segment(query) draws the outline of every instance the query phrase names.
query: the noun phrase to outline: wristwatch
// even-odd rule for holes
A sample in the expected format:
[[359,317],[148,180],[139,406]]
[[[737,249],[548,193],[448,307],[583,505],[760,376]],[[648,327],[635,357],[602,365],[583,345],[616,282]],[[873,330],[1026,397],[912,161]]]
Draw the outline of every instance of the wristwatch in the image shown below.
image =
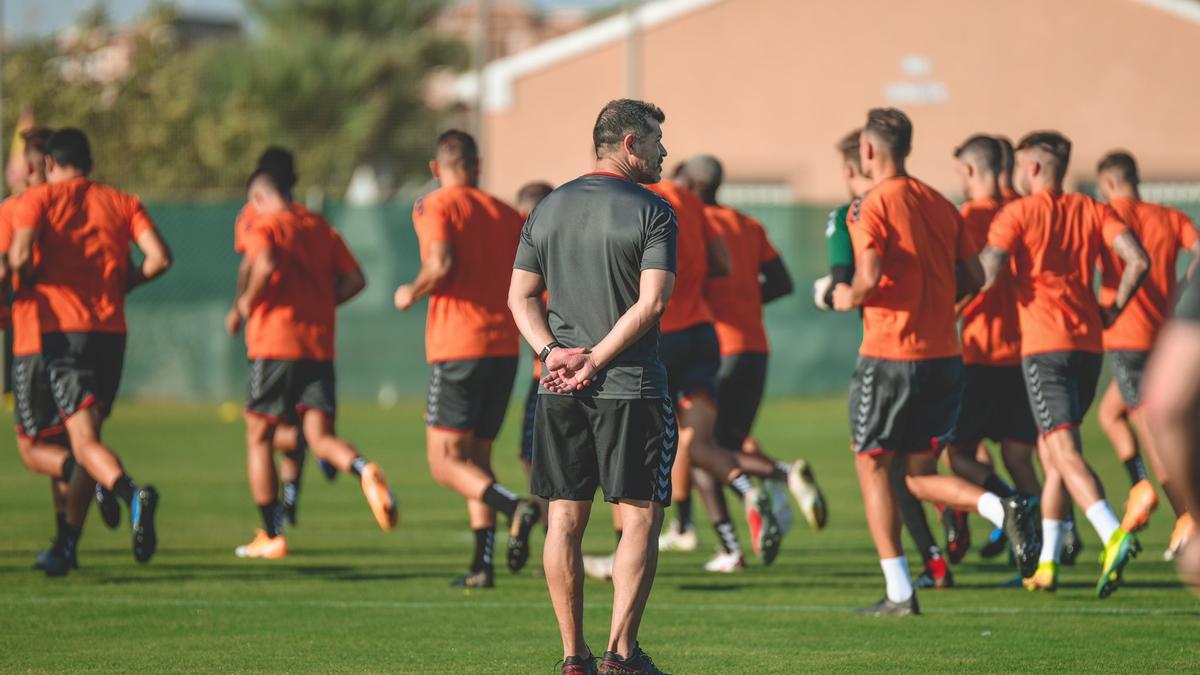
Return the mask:
[[562,346],[558,341],[550,341],[541,351],[539,357],[542,363],[544,364],[553,350],[557,348],[561,348]]

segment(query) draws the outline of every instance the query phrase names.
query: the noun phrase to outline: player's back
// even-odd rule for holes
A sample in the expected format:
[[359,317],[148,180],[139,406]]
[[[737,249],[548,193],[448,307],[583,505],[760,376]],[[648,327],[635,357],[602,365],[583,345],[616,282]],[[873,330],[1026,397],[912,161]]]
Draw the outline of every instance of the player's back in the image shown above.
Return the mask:
[[124,305],[128,261],[132,242],[141,232],[153,225],[139,200],[112,187],[81,178],[31,187],[22,197],[15,226],[38,228],[37,241],[41,257],[38,274],[39,318],[43,332],[125,332]]
[[727,276],[707,279],[705,286],[705,295],[713,314],[723,355],[748,351],[765,353],[768,349],[767,337],[763,323],[763,307],[759,276],[762,264],[779,256],[767,239],[762,223],[732,208],[721,205],[705,205],[705,213],[713,227],[715,234],[720,237],[730,252],[732,270]]
[[[1140,240],[1150,261],[1150,268],[1142,285],[1112,326],[1104,331],[1104,345],[1106,349],[1147,350],[1151,347],[1158,330],[1170,314],[1177,283],[1176,267],[1180,251],[1191,248],[1200,238],[1191,220],[1180,211],[1152,203],[1126,199],[1114,199],[1109,204]],[[1101,251],[1102,277],[1100,300],[1102,304],[1110,304],[1114,301],[1124,265],[1112,251],[1106,248]]]
[[490,356],[515,356],[518,352],[518,333],[506,303],[512,262],[515,254],[523,221],[518,212],[498,199],[474,187],[442,187],[418,201],[414,208],[414,224],[425,248],[433,241],[444,241],[450,246],[452,263],[448,278],[431,293],[427,321],[427,355],[430,361],[466,359]]
[[[1021,339],[1016,303],[1015,281],[1010,268],[1005,266],[991,287],[979,293],[962,311],[962,342],[964,362],[970,364],[997,365],[1019,364]],[[967,202],[961,209],[964,224],[975,243],[986,242],[992,221],[1004,204],[999,200],[990,197]]]
[[676,281],[670,302],[660,321],[661,332],[671,332],[685,329],[698,324],[713,322],[713,315],[703,293],[704,282],[708,275],[707,245],[711,238],[706,232],[709,228],[704,204],[696,195],[667,179],[645,186],[666,200],[675,210],[678,226]]
[[956,262],[975,253],[973,241],[967,233],[956,208],[938,192],[912,177],[900,176],[883,180],[855,203],[850,216],[850,228],[855,250],[860,254],[867,248],[875,248],[881,256],[882,278],[863,304],[864,336],[860,353],[865,356],[896,360],[920,360],[955,356],[961,353],[957,332],[954,306],[957,289]]

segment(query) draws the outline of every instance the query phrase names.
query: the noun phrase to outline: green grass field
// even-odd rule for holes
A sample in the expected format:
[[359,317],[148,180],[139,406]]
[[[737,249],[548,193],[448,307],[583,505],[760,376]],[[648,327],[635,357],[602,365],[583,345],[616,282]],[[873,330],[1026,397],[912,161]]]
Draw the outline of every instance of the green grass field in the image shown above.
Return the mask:
[[[312,462],[304,479],[299,526],[289,532],[290,557],[278,562],[237,560],[232,549],[250,537],[258,521],[246,487],[241,424],[221,422],[215,406],[121,405],[105,434],[139,481],[155,483],[162,492],[159,553],[147,567],[136,564],[129,551],[127,527],[110,533],[94,515],[81,543],[80,571],[55,581],[28,568],[53,529],[45,479],[26,473],[7,434],[0,455],[0,671],[356,671],[494,673],[552,673],[561,649],[544,582],[528,570],[517,576],[498,570],[497,589],[467,593],[447,587],[448,580],[466,566],[471,545],[463,503],[431,481],[425,467],[419,401],[388,411],[347,404],[339,428],[383,467],[401,502],[401,525],[394,533],[379,532],[354,481],[344,476],[327,485]],[[883,583],[865,525],[846,440],[843,403],[831,400],[786,400],[766,405],[757,433],[770,451],[783,458],[809,457],[831,503],[830,526],[817,534],[798,523],[774,566],[721,577],[701,571],[716,537],[703,527],[701,552],[664,555],[640,640],[661,667],[676,673],[791,672],[820,670],[1153,671],[1196,668],[1200,661],[1200,603],[1180,586],[1170,564],[1160,561],[1172,524],[1160,513],[1143,537],[1147,552],[1128,569],[1126,586],[1106,602],[1094,599],[1099,543],[1084,524],[1087,549],[1076,567],[1066,568],[1058,595],[1038,595],[999,587],[1012,573],[1002,563],[982,563],[974,552],[956,570],[958,589],[921,595],[925,616],[904,620],[858,618],[849,609],[878,599]],[[1100,434],[1088,426],[1088,453],[1121,508],[1127,480]],[[604,649],[611,596],[607,584],[588,581],[587,634],[594,649]],[[498,471],[514,487],[522,482],[514,450],[518,416],[511,414],[498,447]],[[613,540],[607,510],[597,508],[585,549],[607,553]],[[977,541],[991,528],[974,521]]]

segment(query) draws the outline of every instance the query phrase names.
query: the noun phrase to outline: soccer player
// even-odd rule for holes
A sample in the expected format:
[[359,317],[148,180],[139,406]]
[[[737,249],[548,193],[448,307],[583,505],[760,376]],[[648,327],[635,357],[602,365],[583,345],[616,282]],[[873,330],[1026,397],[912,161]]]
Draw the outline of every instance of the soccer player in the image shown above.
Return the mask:
[[[691,158],[684,164],[684,174],[704,205],[704,215],[730,252],[732,270],[728,275],[707,278],[704,294],[713,315],[721,353],[720,369],[717,374],[717,415],[714,434],[717,444],[727,450],[739,452],[749,443],[755,446],[750,435],[765,388],[769,347],[763,317],[763,305],[793,292],[792,279],[781,257],[771,244],[761,223],[733,208],[718,203],[716,197],[724,176],[723,167],[715,157],[703,155]],[[825,501],[807,463],[803,459],[790,463],[776,462],[811,528],[822,529],[826,519]],[[728,572],[745,567],[719,484],[705,498],[723,549],[705,566],[709,571]],[[788,496],[778,487],[781,483],[771,480],[772,500],[778,515],[787,506]],[[706,489],[699,478],[696,482],[703,495]]]
[[[1169,315],[1176,288],[1176,264],[1180,251],[1193,255],[1192,272],[1200,258],[1200,236],[1191,220],[1183,212],[1140,200],[1138,167],[1133,156],[1126,152],[1114,151],[1104,156],[1097,167],[1099,189],[1104,198],[1141,242],[1150,260],[1150,270],[1141,287],[1115,322],[1103,331],[1103,345],[1112,362],[1114,377],[1101,403],[1101,424],[1130,475],[1132,486],[1121,528],[1134,532],[1144,528],[1157,505],[1157,497],[1138,451],[1138,438],[1146,450],[1153,470],[1174,512],[1176,524],[1167,554],[1169,560],[1194,530],[1178,480],[1165,473],[1150,432],[1140,411],[1143,372],[1158,331]],[[1108,252],[1102,252],[1101,304],[1111,303],[1116,297],[1123,265]],[[1130,429],[1131,422],[1136,439]]]
[[420,298],[430,297],[426,327],[426,357],[432,366],[426,418],[427,455],[434,480],[465,497],[476,546],[468,573],[453,582],[455,586],[485,588],[494,586],[493,555],[497,511],[506,514],[510,524],[507,560],[510,571],[519,572],[529,557],[528,538],[540,515],[535,503],[521,499],[498,482],[491,466],[492,446],[504,420],[518,365],[519,335],[506,306],[506,287],[523,220],[515,210],[477,187],[480,162],[475,140],[465,132],[450,129],[438,138],[430,168],[441,187],[415,203],[412,220],[420,242],[421,268],[416,278],[395,291],[395,306],[405,312]]
[[859,613],[907,615],[920,612],[901,547],[890,473],[895,454],[905,463],[906,483],[915,497],[965,511],[975,511],[1009,532],[1019,566],[1030,571],[1036,558],[1036,536],[1029,502],[1017,496],[1002,498],[956,476],[937,476],[937,453],[952,441],[962,389],[962,358],[956,327],[955,298],[978,288],[983,279],[975,245],[956,208],[940,194],[906,174],[905,161],[911,148],[912,126],[906,115],[897,109],[871,109],[859,143],[863,168],[877,183],[852,209],[849,226],[856,254],[854,283],[834,289],[834,309],[843,312],[863,307],[863,336],[859,361],[851,386],[850,411],[855,461],[869,526],[887,583],[887,595],[874,605],[861,609]]
[[[842,174],[852,201],[830,212],[825,233],[831,274],[814,282],[814,304],[822,311],[832,310],[833,289],[840,284],[849,288],[853,281],[855,269],[854,252],[848,227],[850,207],[873,187],[874,181],[864,173],[860,153],[861,127],[846,134],[836,146],[842,161]],[[931,588],[944,589],[953,587],[953,574],[932,534],[923,505],[910,492],[905,482],[903,462],[893,462],[891,475],[893,488],[900,510],[902,523],[922,556],[923,568],[915,583],[917,589]]]
[[[1122,528],[1103,493],[1103,487],[1083,457],[1079,427],[1094,397],[1101,366],[1102,333],[1132,300],[1148,270],[1149,260],[1138,239],[1112,208],[1078,193],[1063,193],[1063,182],[1070,156],[1071,142],[1056,131],[1038,131],[1025,136],[1017,146],[1015,180],[1020,191],[1027,196],[1009,204],[992,221],[986,247],[980,255],[989,288],[1010,265],[1016,279],[1023,369],[1029,399],[1040,434],[1039,449],[1045,475],[1041,505],[1044,543],[1035,575],[1023,571],[1029,589],[1055,589],[1065,504],[1064,485],[1074,502],[1081,505],[1104,546],[1101,576],[1097,584],[1097,595],[1104,599],[1118,587],[1123,569],[1140,548],[1135,536]],[[1112,303],[1101,307],[1090,285],[1102,246],[1109,246],[1126,265]]]
[[[1033,462],[1037,433],[1026,393],[1020,363],[1021,334],[1017,314],[1016,284],[1007,268],[989,289],[959,300],[965,385],[954,442],[946,449],[950,464],[955,473],[1003,497],[1018,491],[1028,497],[1040,495],[1041,487]],[[961,215],[971,237],[976,243],[986,241],[992,220],[1003,204],[998,177],[1002,170],[1002,146],[995,138],[980,134],[969,138],[955,150],[956,166],[969,200],[961,207]],[[994,465],[979,462],[977,448],[986,438],[1000,444],[1005,465],[1015,484],[1015,488],[998,477]]]
[[241,558],[278,559],[288,555],[271,440],[281,419],[293,418],[299,425],[315,454],[341,470],[359,476],[361,488],[380,528],[391,531],[397,522],[397,506],[378,466],[362,457],[355,448],[333,433],[336,416],[335,343],[336,308],[358,294],[367,285],[362,270],[339,235],[324,218],[292,203],[283,187],[289,180],[270,169],[257,169],[247,183],[248,199],[256,214],[253,224],[243,235],[244,252],[252,262],[246,285],[236,304],[245,326],[247,354],[250,365],[247,405],[245,411],[248,471],[251,492],[264,524],[250,543],[237,547],[235,554]]
[[[551,500],[543,566],[563,641],[563,673],[586,675],[598,672],[596,661],[584,638],[582,553],[580,547],[597,487],[620,509],[623,529],[613,570],[614,596],[610,634],[599,673],[661,673],[638,643],[638,632],[655,576],[664,507],[671,502],[671,469],[678,438],[665,368],[657,353],[658,324],[673,291],[677,236],[676,214],[666,201],[638,184],[658,182],[666,152],[662,144],[663,111],[649,103],[621,98],[604,105],[593,128],[596,170],[558,188],[542,202],[525,225],[514,265],[508,303],[524,338],[547,366],[535,421],[533,493]],[[545,313],[540,301],[543,288],[550,293]]]
[[[1161,331],[1150,359],[1142,392],[1144,413],[1156,443],[1156,449],[1168,475],[1178,482],[1193,522],[1200,520],[1200,452],[1198,421],[1200,417],[1200,274],[1193,274],[1177,305],[1175,315]],[[1176,566],[1183,580],[1195,592],[1200,595],[1200,546],[1194,539],[1175,554]]]
[[[171,253],[138,199],[87,178],[94,167],[89,143],[83,131],[66,127],[55,132],[46,140],[46,184],[32,187],[23,194],[13,217],[13,237],[8,264],[21,276],[23,293],[31,288],[36,300],[43,363],[76,460],[85,471],[73,471],[68,497],[68,517],[72,499],[90,499],[96,483],[119,497],[130,510],[133,555],[140,562],[149,562],[157,546],[154,518],[159,496],[154,486],[139,487],[128,474],[116,454],[100,440],[101,428],[113,405],[123,365],[126,337],[124,298],[129,290],[158,277],[172,265]],[[47,574],[65,574],[74,564],[82,519],[74,523],[69,519],[46,559]],[[131,242],[145,255],[140,266],[130,264]],[[33,262],[35,242],[39,260]]]
[[[298,500],[304,463],[307,455],[307,448],[305,440],[297,425],[289,418],[280,421],[271,440],[275,450],[283,453],[279,468],[279,478],[281,485],[281,509],[284,522],[290,526],[296,525]],[[242,325],[242,318],[236,306],[236,300],[244,293],[252,262],[246,255],[243,234],[251,228],[256,213],[252,204],[247,203],[240,212],[235,222],[234,233],[234,249],[241,257],[238,269],[234,300],[225,318],[226,333],[233,336],[240,332]],[[282,181],[281,188],[290,201],[296,179],[293,154],[282,147],[273,146],[266,149],[260,156],[256,169],[269,169]],[[336,474],[336,469],[322,460],[321,467],[326,478],[331,480]],[[303,209],[302,205],[293,202],[294,208]]]

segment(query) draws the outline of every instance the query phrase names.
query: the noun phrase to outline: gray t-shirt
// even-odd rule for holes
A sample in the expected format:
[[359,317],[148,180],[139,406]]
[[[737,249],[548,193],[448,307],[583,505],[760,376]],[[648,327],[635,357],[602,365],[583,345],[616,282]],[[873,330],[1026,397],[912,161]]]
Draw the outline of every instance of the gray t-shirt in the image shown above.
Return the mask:
[[[548,293],[548,322],[555,339],[567,347],[593,347],[609,333],[617,321],[639,298],[641,272],[650,268],[675,272],[678,227],[674,211],[664,199],[631,181],[613,174],[591,173],[565,184],[543,199],[530,215],[524,227],[513,267],[543,276]],[[667,394],[666,371],[658,355],[659,330],[657,324],[605,367],[590,387],[573,395],[581,397],[609,399],[664,398]]]

